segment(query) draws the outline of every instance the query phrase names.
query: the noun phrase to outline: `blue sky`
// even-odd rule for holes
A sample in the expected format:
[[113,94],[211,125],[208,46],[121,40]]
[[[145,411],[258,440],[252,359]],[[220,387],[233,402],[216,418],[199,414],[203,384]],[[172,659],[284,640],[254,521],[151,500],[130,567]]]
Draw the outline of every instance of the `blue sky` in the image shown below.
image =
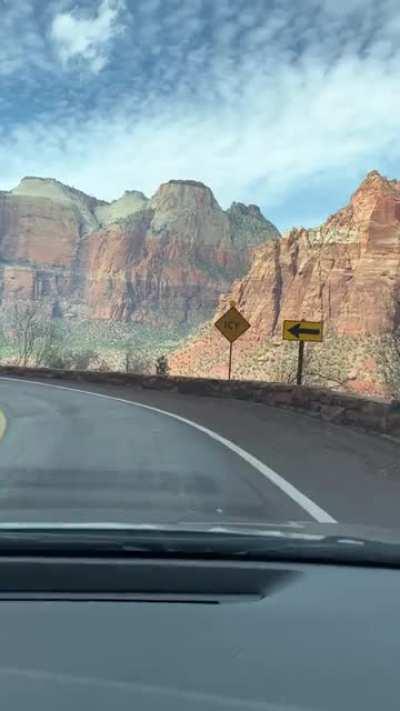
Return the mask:
[[342,205],[371,168],[400,179],[400,85],[400,2],[394,0],[236,0],[0,0],[0,189],[10,189],[25,175],[51,176],[101,198],[114,199],[126,189],[140,189],[151,196],[161,182],[174,178],[193,178],[207,183],[225,208],[234,200],[259,204],[266,215],[283,230],[295,225],[314,226]]

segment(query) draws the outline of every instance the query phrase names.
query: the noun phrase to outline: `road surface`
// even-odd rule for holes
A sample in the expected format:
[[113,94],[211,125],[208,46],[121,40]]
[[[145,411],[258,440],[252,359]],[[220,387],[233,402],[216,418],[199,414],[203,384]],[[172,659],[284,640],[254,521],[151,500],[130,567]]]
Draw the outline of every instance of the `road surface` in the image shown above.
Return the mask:
[[[0,521],[172,523],[264,523],[294,521],[338,521],[400,527],[400,485],[399,444],[382,438],[327,424],[301,414],[274,409],[257,404],[154,392],[136,391],[129,387],[84,385],[63,387],[2,378],[0,384]],[[165,415],[160,409],[179,417]],[[79,389],[97,391],[97,395]]]

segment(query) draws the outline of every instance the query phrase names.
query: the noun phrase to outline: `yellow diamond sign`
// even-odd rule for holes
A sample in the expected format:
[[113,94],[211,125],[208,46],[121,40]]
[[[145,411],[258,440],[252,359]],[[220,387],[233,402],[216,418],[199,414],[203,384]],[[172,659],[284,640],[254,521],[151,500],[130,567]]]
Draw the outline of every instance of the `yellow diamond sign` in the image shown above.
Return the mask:
[[216,327],[225,338],[231,343],[232,343],[249,329],[250,325],[248,322],[236,308],[234,305],[215,323]]

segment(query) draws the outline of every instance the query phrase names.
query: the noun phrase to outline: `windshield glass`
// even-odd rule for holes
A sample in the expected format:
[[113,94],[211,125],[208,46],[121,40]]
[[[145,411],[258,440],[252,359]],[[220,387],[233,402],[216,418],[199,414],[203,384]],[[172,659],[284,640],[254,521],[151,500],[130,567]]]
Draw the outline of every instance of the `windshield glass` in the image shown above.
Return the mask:
[[400,10],[392,1],[353,0],[344,4],[327,0],[64,0],[0,0],[0,525],[92,526],[271,531],[272,527],[317,526],[347,526],[347,536],[368,537],[381,528],[399,532],[400,474],[400,174],[398,130],[400,110],[398,89]]

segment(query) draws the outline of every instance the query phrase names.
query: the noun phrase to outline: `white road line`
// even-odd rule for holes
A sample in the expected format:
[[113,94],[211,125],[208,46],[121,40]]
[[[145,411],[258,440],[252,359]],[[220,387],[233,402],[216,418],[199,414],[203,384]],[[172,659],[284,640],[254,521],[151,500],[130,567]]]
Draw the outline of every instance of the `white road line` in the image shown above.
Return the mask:
[[1,408],[0,410],[0,442],[4,437],[6,432],[7,426],[7,419],[5,414]]
[[333,517],[280,475],[251,454],[229,440],[210,429],[177,414],[135,401],[126,400],[121,398],[87,390],[49,383],[31,380],[24,380],[8,377],[0,377],[0,380],[16,383],[29,384],[65,390],[72,392],[78,392],[86,395],[120,402],[132,406],[139,407],[169,417],[185,424],[201,432],[230,450],[255,469],[290,498],[316,521],[322,523],[338,523]]

